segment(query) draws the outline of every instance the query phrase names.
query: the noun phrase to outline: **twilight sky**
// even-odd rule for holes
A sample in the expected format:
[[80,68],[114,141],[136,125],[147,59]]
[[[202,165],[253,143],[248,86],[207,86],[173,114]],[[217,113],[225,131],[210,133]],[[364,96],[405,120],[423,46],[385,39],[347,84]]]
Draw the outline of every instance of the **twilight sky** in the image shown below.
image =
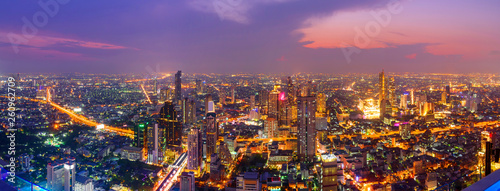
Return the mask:
[[353,72],[374,73],[384,69],[388,72],[440,72],[459,73],[478,72],[497,73],[500,68],[500,0],[401,0],[397,1],[381,0],[203,0],[150,0],[146,1],[128,0],[85,1],[71,0],[33,0],[29,1],[1,1],[0,6],[0,72],[32,72],[145,73],[150,68],[158,68],[163,72],[181,70],[190,73],[204,72],[208,73],[261,72],[274,73],[287,72],[317,72],[330,73]]

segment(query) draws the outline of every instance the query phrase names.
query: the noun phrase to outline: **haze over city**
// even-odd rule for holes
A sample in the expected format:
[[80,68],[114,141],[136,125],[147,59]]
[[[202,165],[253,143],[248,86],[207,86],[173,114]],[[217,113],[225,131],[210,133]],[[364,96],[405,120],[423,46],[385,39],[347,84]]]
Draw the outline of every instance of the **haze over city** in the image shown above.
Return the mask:
[[[389,10],[387,0],[364,1],[360,0],[348,1],[260,0],[256,1],[226,0],[209,1],[199,0],[177,1],[116,1],[68,1],[64,4],[58,3],[57,11],[47,2],[47,11],[36,2],[24,1],[4,1],[0,7],[0,72],[74,72],[97,73],[120,73],[143,72],[148,65],[154,68],[158,64],[163,72],[181,70],[194,73],[285,72],[375,73],[382,67],[388,72],[431,72],[452,73],[491,72],[499,69],[500,52],[499,43],[500,25],[497,21],[500,2],[492,0],[468,1],[445,0],[441,1],[423,0],[415,1],[407,0],[395,1],[394,12],[390,12],[388,20],[382,12]],[[361,52],[352,54],[350,63],[345,57],[341,47],[359,47]],[[34,32],[23,26],[30,22],[38,30]],[[354,40],[364,41],[363,34],[370,43],[357,45]],[[11,41],[18,43],[15,53]],[[24,38],[17,38],[6,34],[17,34]],[[23,30],[34,36],[23,36]],[[36,13],[45,11],[47,17]]]

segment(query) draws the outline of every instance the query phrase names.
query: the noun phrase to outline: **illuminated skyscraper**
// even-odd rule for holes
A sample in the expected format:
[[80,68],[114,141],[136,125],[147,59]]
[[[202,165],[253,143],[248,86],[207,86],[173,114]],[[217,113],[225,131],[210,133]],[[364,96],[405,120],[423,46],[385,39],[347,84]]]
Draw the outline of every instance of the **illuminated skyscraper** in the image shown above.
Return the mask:
[[181,90],[182,92],[182,89],[181,78],[182,74],[180,70],[175,74],[175,99],[176,103],[179,103],[181,101],[182,97]]
[[173,90],[167,87],[160,89],[160,96],[159,103],[165,103],[167,101],[172,101],[173,97]]
[[384,71],[382,70],[383,71],[379,73],[379,105],[381,105],[383,99],[386,99],[386,81]]
[[189,170],[198,171],[201,165],[202,159],[202,147],[201,143],[202,140],[201,135],[199,129],[195,128],[192,128],[188,135],[188,143],[187,168]]
[[399,129],[401,138],[406,140],[407,139],[411,138],[411,125],[407,122],[401,122],[399,125]]
[[188,124],[195,123],[196,121],[196,102],[195,104],[194,100],[189,100],[188,98],[184,98],[182,104],[182,119],[183,123]]
[[302,96],[297,98],[297,113],[298,141],[298,155],[300,161],[312,161],[316,151],[316,129],[315,125],[316,99],[314,96],[310,96],[302,97]]
[[286,90],[287,96],[286,95],[288,103],[288,104],[293,106],[294,104],[295,106],[295,92],[293,82],[290,76],[288,76],[287,79],[287,92]]
[[150,164],[160,164],[163,159],[163,153],[159,150],[164,147],[160,144],[160,138],[162,138],[161,130],[160,132],[158,123],[154,123],[153,125],[148,126],[148,131],[147,129],[148,134],[147,143],[147,153],[148,151],[147,158],[147,163]]
[[235,88],[233,85],[231,88],[231,101],[233,104],[236,103],[235,92]]
[[320,171],[321,169],[320,176],[319,180],[320,182],[320,191],[337,191],[337,158],[334,154],[330,154],[329,153],[325,154],[321,154],[321,166]]
[[75,171],[76,165],[74,158],[70,158],[60,161],[56,161],[52,162],[47,165],[47,189],[55,191],[70,191],[74,189],[76,173]]
[[263,89],[259,93],[259,103],[260,109],[259,107],[260,114],[267,115],[268,113],[269,97],[269,93],[268,91]]
[[278,110],[279,112],[279,99],[280,91],[278,90],[279,86],[277,85],[275,85],[273,91],[272,90],[269,94],[269,101],[268,114],[270,117],[279,118],[278,115],[279,115]]
[[162,151],[165,151],[165,147],[172,148],[180,148],[182,141],[182,127],[181,123],[177,119],[177,113],[174,108],[174,106],[171,101],[167,101],[160,111],[160,116],[158,120],[159,128],[161,132],[162,136],[160,139],[160,144],[163,146]]
[[219,92],[219,104],[223,105],[226,104],[226,95],[225,91],[221,88]]
[[198,79],[195,80],[196,86],[196,93],[199,94],[203,93],[202,85],[202,81]]
[[205,104],[205,116],[207,115],[208,111],[208,103],[211,101],[213,101],[212,96],[211,94],[207,94],[206,96],[205,94],[205,102],[204,100]]
[[134,130],[134,147],[142,148],[144,147],[147,140],[147,135],[146,126],[144,123],[140,123],[142,124],[135,125]]
[[318,93],[316,98],[317,102],[317,112],[322,114],[326,114],[326,97],[324,93]]
[[249,101],[250,103],[250,110],[254,109],[255,107],[255,95],[250,95]]
[[388,87],[388,98],[390,102],[392,107],[395,109],[397,106],[397,104],[396,89],[394,77],[390,77],[392,78],[389,78]]
[[267,138],[272,138],[277,137],[278,133],[278,123],[276,119],[271,117],[268,117],[265,121],[264,126],[264,130],[267,136]]
[[206,131],[207,135],[206,136],[207,140],[206,147],[206,155],[209,161],[212,154],[216,153],[216,146],[218,138],[218,132],[217,117],[214,109],[214,105],[213,102],[209,102],[208,111],[208,113],[206,119]]

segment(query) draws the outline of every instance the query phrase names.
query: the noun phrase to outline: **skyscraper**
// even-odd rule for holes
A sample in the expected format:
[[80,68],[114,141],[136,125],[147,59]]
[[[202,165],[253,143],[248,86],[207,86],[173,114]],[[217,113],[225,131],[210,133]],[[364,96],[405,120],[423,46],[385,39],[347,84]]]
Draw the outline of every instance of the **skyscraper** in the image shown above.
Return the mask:
[[286,95],[288,103],[288,104],[293,106],[294,104],[295,106],[295,94],[293,82],[290,76],[288,76],[287,79],[287,92],[286,90],[287,96]]
[[148,153],[147,158],[147,163],[150,164],[160,164],[163,159],[163,153],[159,150],[164,147],[160,144],[160,138],[162,138],[161,130],[160,132],[158,123],[154,123],[153,125],[149,126],[148,127],[147,150]]
[[47,165],[47,189],[54,191],[70,191],[74,189],[76,172],[75,171],[76,164],[74,158],[67,158],[69,159],[58,161],[53,161]]
[[174,106],[171,101],[167,101],[160,111],[160,116],[158,120],[159,127],[159,131],[161,131],[162,136],[160,139],[160,144],[163,146],[162,151],[165,151],[166,147],[171,148],[180,148],[182,140],[182,128],[181,124],[177,120],[177,113],[174,108]]
[[212,154],[216,153],[216,145],[218,138],[218,132],[217,117],[214,108],[214,104],[211,100],[208,107],[209,109],[206,120],[206,127],[207,147],[206,145],[207,149],[206,155],[210,162],[210,156],[211,158]]
[[379,101],[379,105],[381,105],[383,99],[386,99],[386,81],[383,69],[382,72],[379,73]]
[[194,173],[192,172],[183,172],[180,177],[180,191],[195,191],[195,180]]
[[273,91],[272,90],[269,94],[269,99],[268,104],[269,102],[268,111],[268,115],[277,119],[279,119],[279,99],[280,91],[278,90],[279,86],[277,85],[275,85]]
[[323,191],[337,191],[337,157],[333,154],[326,153],[321,155],[321,163],[320,184],[320,190]]
[[314,96],[307,96],[305,97],[298,97],[297,102],[297,115],[298,137],[298,155],[300,161],[312,161],[316,151],[316,129],[315,125],[316,99]]
[[326,97],[324,93],[318,93],[317,96],[317,112],[322,114],[326,114]]
[[188,124],[195,123],[196,121],[196,104],[194,101],[187,98],[184,98],[182,104],[182,121],[183,123]]
[[134,147],[136,147],[140,148],[144,147],[147,140],[147,131],[145,130],[146,128],[144,123],[139,124],[135,125],[134,130]]
[[233,104],[236,103],[235,92],[235,88],[233,85],[231,88],[231,101]]
[[190,170],[194,171],[198,171],[201,165],[202,157],[201,148],[202,150],[201,144],[202,138],[201,140],[201,135],[199,129],[195,128],[192,128],[188,135],[188,148],[187,169]]
[[250,103],[250,110],[254,109],[255,107],[255,95],[250,95],[249,101]]
[[204,99],[205,107],[205,116],[207,115],[208,111],[208,102],[213,101],[212,95],[211,94],[207,94],[206,96],[205,94],[205,101]]
[[393,109],[393,113],[395,113],[395,109],[397,108],[397,103],[396,90],[395,81],[394,77],[390,77],[392,78],[389,78],[388,87],[388,96],[389,102],[390,102]]
[[182,89],[181,78],[182,74],[180,70],[175,74],[175,99],[176,103],[179,103],[181,101],[182,97],[181,90],[182,92]]

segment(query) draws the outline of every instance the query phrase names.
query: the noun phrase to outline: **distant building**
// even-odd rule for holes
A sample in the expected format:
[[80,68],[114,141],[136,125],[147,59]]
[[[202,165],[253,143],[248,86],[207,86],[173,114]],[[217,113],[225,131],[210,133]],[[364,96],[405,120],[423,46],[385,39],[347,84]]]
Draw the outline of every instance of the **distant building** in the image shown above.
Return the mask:
[[94,188],[93,179],[77,174],[76,177],[76,179],[74,191],[94,191]]
[[154,123],[152,126],[148,126],[147,135],[148,133],[147,144],[147,163],[150,164],[160,164],[163,159],[163,155],[161,151],[162,145],[160,145],[160,139],[162,136],[162,131],[159,131],[159,128],[158,123]]
[[237,177],[236,190],[237,191],[257,191],[261,190],[261,184],[259,174],[258,172],[246,172],[242,174],[241,174]]
[[188,146],[187,165],[186,169],[194,171],[198,171],[201,165],[202,159],[202,142],[201,135],[199,129],[195,128],[192,128],[188,135]]
[[123,159],[127,159],[131,161],[141,160],[142,158],[142,148],[134,147],[123,147],[121,150],[121,158]]
[[47,189],[54,191],[70,191],[74,190],[76,173],[75,172],[76,164],[74,158],[70,158],[60,161],[53,161],[47,165]]
[[182,143],[182,127],[181,123],[177,119],[177,113],[172,102],[168,101],[164,105],[159,112],[160,116],[158,120],[159,127],[159,131],[161,131],[160,145],[163,146],[160,151],[165,152],[167,148],[171,149],[180,148]]
[[142,123],[141,124],[135,125],[134,128],[134,140],[133,144],[135,148],[136,147],[140,148],[144,147],[147,143],[146,144],[147,136],[146,125]]
[[386,91],[387,93],[386,84],[386,80],[385,75],[383,69],[382,72],[379,73],[379,104],[381,108],[382,106],[382,100],[386,99]]
[[182,89],[181,79],[182,73],[180,70],[175,74],[175,100],[178,104],[180,102],[182,98],[182,93],[181,95]]
[[316,100],[314,96],[309,96],[305,97],[298,97],[297,102],[298,111],[297,114],[298,138],[297,137],[298,143],[298,156],[300,161],[312,161],[315,155],[316,151],[316,129],[315,125],[316,125],[315,119],[316,105]]
[[406,140],[407,139],[411,138],[411,125],[407,122],[403,122],[399,124],[399,129],[401,138]]
[[[210,156],[211,158],[212,154],[216,153],[216,146],[218,138],[218,130],[217,117],[215,112],[213,109],[209,109],[209,113],[207,114],[206,123],[206,135],[207,141],[206,145],[207,145],[206,155],[210,162]],[[209,102],[209,108],[214,108],[213,103],[214,102]]]
[[180,191],[195,191],[195,177],[193,172],[183,172],[180,177]]
[[322,154],[321,157],[321,171],[319,180],[320,182],[320,191],[337,191],[337,158],[334,154],[330,154],[328,153],[326,154]]

